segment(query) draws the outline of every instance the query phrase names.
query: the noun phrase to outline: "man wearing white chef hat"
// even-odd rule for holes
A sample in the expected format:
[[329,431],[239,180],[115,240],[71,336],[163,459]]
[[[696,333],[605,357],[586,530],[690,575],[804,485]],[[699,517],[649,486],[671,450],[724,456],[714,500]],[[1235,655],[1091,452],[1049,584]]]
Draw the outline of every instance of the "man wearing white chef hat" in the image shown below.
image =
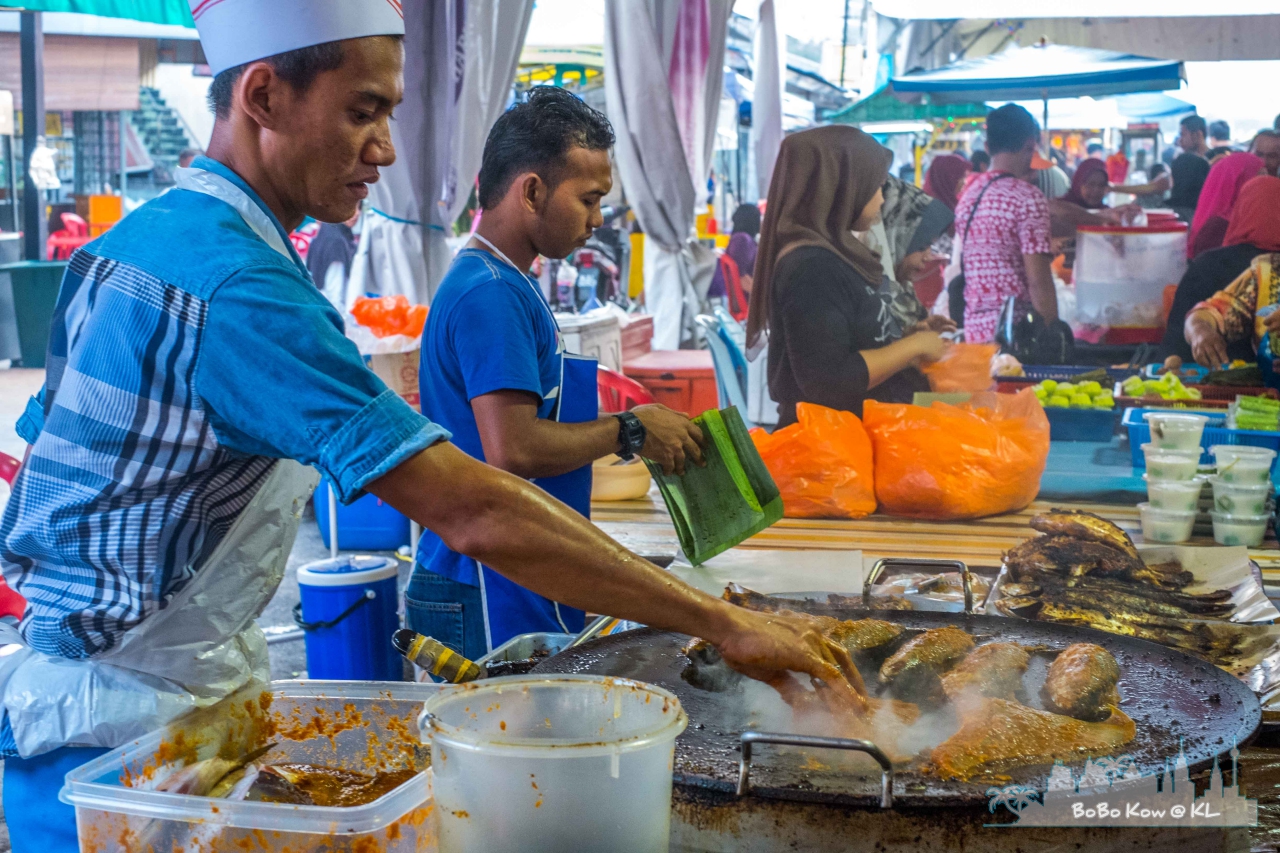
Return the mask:
[[477,462],[451,445],[448,432],[415,412],[365,368],[336,311],[315,287],[287,236],[307,215],[332,223],[348,219],[394,154],[387,122],[402,93],[403,24],[396,0],[190,0],[215,79],[209,95],[217,117],[208,154],[179,172],[177,189],[151,201],[74,255],[65,274],[52,325],[45,387],[18,424],[31,446],[0,525],[0,568],[29,605],[19,631],[0,624],[0,751],[5,755],[4,804],[14,850],[59,853],[77,849],[74,816],[57,798],[64,773],[100,754],[268,675],[265,639],[254,621],[279,584],[303,508],[322,471],[345,502],[370,491],[441,536],[445,543],[546,597],[580,608],[705,637],[743,672],[772,681],[800,671],[833,683],[857,679],[845,649],[822,638],[808,622],[741,610],[691,589],[621,547],[529,482]]

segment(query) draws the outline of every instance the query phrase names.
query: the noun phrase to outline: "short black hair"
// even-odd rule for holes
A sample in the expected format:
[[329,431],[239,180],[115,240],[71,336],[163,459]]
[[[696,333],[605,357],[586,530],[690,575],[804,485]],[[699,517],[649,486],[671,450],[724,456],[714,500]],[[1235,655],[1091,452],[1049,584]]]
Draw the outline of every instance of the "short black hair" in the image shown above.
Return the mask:
[[1192,114],[1182,119],[1180,125],[1193,133],[1197,132],[1207,135],[1208,131],[1206,122],[1204,118],[1196,114]]
[[1208,135],[1216,139],[1229,140],[1231,135],[1229,124],[1223,120],[1217,120],[1209,124]]
[[1039,138],[1040,130],[1038,122],[1026,109],[1016,104],[1010,103],[991,111],[987,116],[986,144],[988,153],[992,154],[1019,151],[1029,139]]
[[1157,162],[1152,164],[1148,173],[1148,180],[1153,181],[1168,170],[1168,167],[1162,162]]
[[533,170],[551,189],[558,183],[567,152],[575,146],[593,150],[609,150],[616,140],[611,124],[605,116],[565,89],[549,86],[534,87],[523,102],[517,103],[500,116],[489,133],[484,147],[478,181],[478,201],[483,210],[498,204],[518,174]]
[[975,150],[970,157],[970,163],[976,171],[990,166],[991,160],[990,156],[986,151],[980,150]]
[[[256,61],[264,61],[271,65],[279,77],[287,82],[296,92],[304,93],[322,72],[335,70],[341,66],[344,56],[341,42],[335,41],[297,49]],[[214,78],[208,93],[209,106],[217,118],[224,119],[229,115],[235,86],[250,62],[224,70]]]
[[1280,138],[1280,132],[1265,128],[1260,130],[1251,141],[1248,149],[1249,153],[1254,153],[1257,141],[1262,138]]

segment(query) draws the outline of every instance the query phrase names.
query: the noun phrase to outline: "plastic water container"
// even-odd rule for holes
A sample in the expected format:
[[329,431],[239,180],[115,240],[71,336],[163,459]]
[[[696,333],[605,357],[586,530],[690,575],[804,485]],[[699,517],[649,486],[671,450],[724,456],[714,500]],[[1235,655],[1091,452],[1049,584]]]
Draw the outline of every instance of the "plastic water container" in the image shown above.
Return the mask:
[[301,600],[295,617],[306,632],[305,639],[308,675],[312,679],[398,681],[403,679],[403,660],[391,643],[392,634],[399,628],[396,560],[384,557],[349,555],[309,563],[297,569]]
[[1188,227],[1184,222],[1136,227],[1106,226],[1081,226],[1077,229],[1076,258],[1073,273],[1076,291],[1078,322],[1113,327],[1161,327],[1164,286],[1178,283],[1185,272]]
[[[410,520],[391,506],[372,494],[366,494],[349,505],[338,503],[336,508],[337,518],[338,544],[342,550],[357,551],[394,551],[411,543]],[[317,524],[325,547],[330,548],[329,491],[331,487],[327,480],[322,480],[315,493],[314,507]]]
[[563,850],[608,850],[614,853],[657,853],[668,850],[674,742],[689,722],[676,696],[658,687],[625,679],[582,675],[528,675],[472,683],[443,690],[427,702],[419,723],[422,739],[432,745],[433,791],[439,815],[440,851],[500,853]]
[[[300,853],[306,851],[377,851],[381,853],[413,853],[436,850],[436,833],[427,773],[421,773],[372,803],[347,809],[258,802],[238,802],[145,790],[145,781],[169,760],[199,761],[220,754],[243,754],[259,744],[251,735],[262,727],[248,724],[242,708],[262,709],[256,695],[239,694],[203,714],[226,708],[217,725],[155,731],[68,772],[59,800],[75,807],[81,853],[139,853],[182,850],[191,853]],[[311,763],[364,772],[412,767],[424,770],[427,756],[417,739],[414,722],[424,703],[439,690],[432,684],[400,683],[280,681],[269,685],[270,703],[258,719],[270,721],[276,746],[260,760],[266,763]],[[175,730],[184,731],[183,750],[175,750]]]

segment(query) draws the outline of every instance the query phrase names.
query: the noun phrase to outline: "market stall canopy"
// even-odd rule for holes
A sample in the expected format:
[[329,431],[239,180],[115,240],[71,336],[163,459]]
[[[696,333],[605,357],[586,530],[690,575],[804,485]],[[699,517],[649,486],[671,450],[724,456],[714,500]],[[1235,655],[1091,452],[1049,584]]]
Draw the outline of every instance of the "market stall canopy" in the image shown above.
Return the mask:
[[966,119],[984,119],[989,109],[984,103],[906,103],[893,96],[887,87],[882,87],[869,96],[828,117],[828,122],[858,125],[866,123],[893,122],[945,122]]
[[1036,18],[1061,17],[1065,11],[1078,18],[1187,17],[1212,16],[1268,15],[1276,12],[1275,0],[1220,0],[1210,6],[1198,0],[1181,0],[1159,3],[1148,0],[1075,0],[1067,10],[1056,4],[1032,4],[1022,0],[871,0],[876,12],[889,18],[949,20],[965,18]]
[[1120,113],[1132,120],[1150,120],[1178,116],[1196,112],[1196,105],[1158,92],[1145,92],[1118,96],[1115,100]]
[[1002,53],[952,64],[931,71],[920,71],[893,78],[891,84],[894,95],[906,101],[926,95],[935,103],[970,103],[976,101],[999,101],[1064,98],[1177,89],[1185,77],[1184,65],[1179,61],[1159,60],[1128,54],[1061,45],[1010,48]]
[[0,6],[30,11],[79,13],[114,18],[121,18],[189,28],[194,27],[187,0],[147,0],[143,3],[136,0],[0,0]]
[[[1060,130],[1075,129],[1123,128],[1132,120],[1118,108],[1117,99],[1111,98],[1098,99],[1084,97],[1049,100],[1048,129]],[[1043,100],[1016,102],[1038,118],[1042,115]],[[998,100],[988,102],[988,106],[994,109],[1007,102]]]

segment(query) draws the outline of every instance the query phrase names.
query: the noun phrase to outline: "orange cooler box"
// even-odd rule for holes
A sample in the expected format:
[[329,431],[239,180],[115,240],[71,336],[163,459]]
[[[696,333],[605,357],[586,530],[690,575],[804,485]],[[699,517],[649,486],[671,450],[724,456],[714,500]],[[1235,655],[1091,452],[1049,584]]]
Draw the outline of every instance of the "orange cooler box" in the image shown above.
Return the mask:
[[623,371],[625,375],[639,382],[652,394],[656,401],[693,418],[709,409],[719,408],[714,365],[709,350],[666,350],[649,352],[625,361]]

